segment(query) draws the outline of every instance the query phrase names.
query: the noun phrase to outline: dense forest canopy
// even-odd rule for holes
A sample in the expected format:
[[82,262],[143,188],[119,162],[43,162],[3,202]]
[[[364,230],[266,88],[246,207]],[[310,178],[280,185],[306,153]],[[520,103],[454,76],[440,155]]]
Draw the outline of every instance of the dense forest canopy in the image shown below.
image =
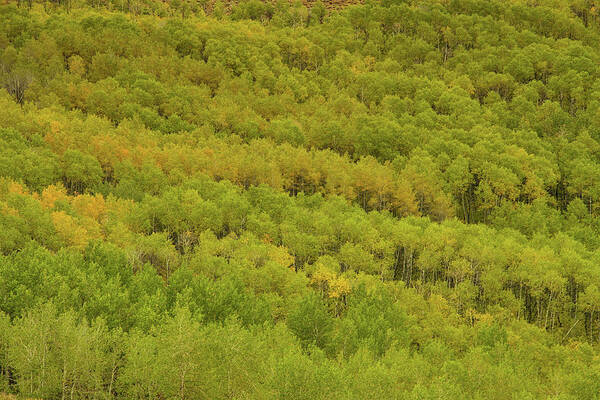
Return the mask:
[[600,399],[600,3],[590,0],[412,0],[287,2],[182,0],[21,0],[0,5],[0,366],[0,393],[43,399]]

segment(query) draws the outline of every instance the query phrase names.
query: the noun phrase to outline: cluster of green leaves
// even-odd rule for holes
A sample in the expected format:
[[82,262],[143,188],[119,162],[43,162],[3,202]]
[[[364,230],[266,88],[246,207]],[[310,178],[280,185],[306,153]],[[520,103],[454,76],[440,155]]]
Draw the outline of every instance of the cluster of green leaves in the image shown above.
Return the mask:
[[207,237],[203,247],[219,247],[232,255],[227,258],[209,255],[211,249],[199,250],[165,282],[150,266],[132,270],[127,253],[113,244],[94,243],[82,251],[64,250],[54,253],[33,245],[0,260],[2,281],[0,287],[12,296],[2,300],[1,307],[9,313],[0,315],[0,384],[7,390],[43,398],[59,398],[66,394],[75,398],[226,398],[233,397],[314,399],[319,398],[364,398],[374,394],[381,398],[482,398],[501,399],[513,397],[537,398],[559,393],[562,398],[596,398],[600,368],[593,346],[579,342],[559,346],[546,332],[521,320],[488,317],[467,325],[458,317],[453,304],[433,293],[426,300],[418,290],[381,282],[363,274],[344,298],[342,309],[333,310],[314,287],[318,282],[286,267],[276,255],[258,260],[257,252],[267,253],[270,245],[242,237],[216,244]]
[[596,399],[600,390],[600,270],[600,15],[591,1],[554,1],[535,6],[517,2],[472,0],[371,2],[328,13],[322,3],[312,5],[244,1],[225,7],[221,2],[96,1],[88,3],[65,1],[0,6],[0,200],[0,391],[41,398],[298,398],[504,399],[509,398]]

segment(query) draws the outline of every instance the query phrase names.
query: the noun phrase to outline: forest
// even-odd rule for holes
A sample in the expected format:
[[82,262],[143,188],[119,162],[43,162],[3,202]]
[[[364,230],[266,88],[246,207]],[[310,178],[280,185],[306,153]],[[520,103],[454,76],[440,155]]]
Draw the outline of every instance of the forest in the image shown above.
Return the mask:
[[600,400],[600,4],[595,0],[456,0],[276,1],[242,0],[6,0],[0,6],[0,399],[225,399]]

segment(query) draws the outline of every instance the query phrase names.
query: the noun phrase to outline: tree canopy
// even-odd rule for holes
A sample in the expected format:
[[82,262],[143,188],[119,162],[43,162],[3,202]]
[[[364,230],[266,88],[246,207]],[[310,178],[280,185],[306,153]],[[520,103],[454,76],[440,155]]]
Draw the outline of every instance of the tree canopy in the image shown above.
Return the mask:
[[475,0],[285,1],[23,0],[0,5],[0,394],[49,399],[538,399],[596,399],[600,398],[600,17],[597,4],[587,0],[525,1]]

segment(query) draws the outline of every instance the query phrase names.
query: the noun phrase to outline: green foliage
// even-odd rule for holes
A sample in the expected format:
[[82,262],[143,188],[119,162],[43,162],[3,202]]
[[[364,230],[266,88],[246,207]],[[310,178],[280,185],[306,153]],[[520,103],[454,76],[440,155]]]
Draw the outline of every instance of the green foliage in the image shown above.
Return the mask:
[[331,316],[329,315],[325,306],[316,295],[311,294],[298,300],[297,304],[291,309],[287,319],[287,323],[290,329],[306,346],[313,345],[323,348],[329,343],[333,322]]
[[600,378],[600,108],[600,16],[591,1],[506,2],[493,0],[325,2],[97,0],[37,2],[33,0],[0,6],[0,360],[0,393],[43,399],[152,399],[156,398],[415,399],[596,399]]

